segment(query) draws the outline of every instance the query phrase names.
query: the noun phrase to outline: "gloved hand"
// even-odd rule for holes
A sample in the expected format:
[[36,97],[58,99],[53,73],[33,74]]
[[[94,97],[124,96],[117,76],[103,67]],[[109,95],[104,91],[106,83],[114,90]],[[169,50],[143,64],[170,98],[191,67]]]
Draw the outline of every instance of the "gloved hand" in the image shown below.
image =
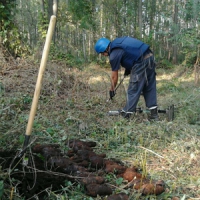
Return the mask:
[[109,91],[110,97],[111,100],[115,95],[115,91]]
[[131,70],[127,69],[125,69],[124,76],[128,76],[131,72]]

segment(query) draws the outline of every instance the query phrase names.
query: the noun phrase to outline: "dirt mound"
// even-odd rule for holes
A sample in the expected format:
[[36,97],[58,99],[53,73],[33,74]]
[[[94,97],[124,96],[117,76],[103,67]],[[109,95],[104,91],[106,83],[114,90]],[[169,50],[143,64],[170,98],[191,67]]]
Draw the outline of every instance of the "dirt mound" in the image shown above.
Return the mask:
[[[68,147],[68,151],[62,153],[59,145],[51,144],[42,145],[38,144],[32,147],[32,154],[29,153],[28,165],[24,166],[22,164],[22,160],[19,158],[12,158],[12,152],[0,152],[1,162],[3,161],[3,170],[9,169],[10,173],[9,177],[13,180],[13,184],[17,185],[16,187],[21,196],[25,197],[26,199],[38,196],[40,200],[48,195],[47,189],[49,188],[53,191],[59,191],[64,185],[67,180],[73,182],[73,184],[80,184],[84,189],[85,194],[92,197],[103,196],[109,196],[108,199],[112,199],[114,200],[123,197],[123,199],[128,199],[128,195],[121,193],[113,195],[113,193],[117,193],[116,188],[120,186],[122,190],[126,189],[138,191],[142,195],[159,195],[165,191],[165,183],[161,180],[153,180],[146,175],[142,173],[135,167],[124,166],[122,162],[110,159],[107,159],[105,154],[99,154],[95,153],[94,148],[96,146],[96,142],[76,140],[71,140],[66,142],[66,146]],[[113,174],[119,178],[121,178],[121,183],[117,185],[109,182],[106,178],[106,174]]]

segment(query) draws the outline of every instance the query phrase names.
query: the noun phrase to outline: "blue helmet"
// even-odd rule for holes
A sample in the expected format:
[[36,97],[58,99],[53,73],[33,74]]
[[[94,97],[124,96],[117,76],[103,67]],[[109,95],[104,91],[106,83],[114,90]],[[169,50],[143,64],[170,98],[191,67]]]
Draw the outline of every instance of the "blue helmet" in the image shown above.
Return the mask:
[[96,42],[95,47],[94,47],[96,52],[99,53],[105,52],[107,48],[110,43],[110,42],[111,41],[106,38],[101,38]]

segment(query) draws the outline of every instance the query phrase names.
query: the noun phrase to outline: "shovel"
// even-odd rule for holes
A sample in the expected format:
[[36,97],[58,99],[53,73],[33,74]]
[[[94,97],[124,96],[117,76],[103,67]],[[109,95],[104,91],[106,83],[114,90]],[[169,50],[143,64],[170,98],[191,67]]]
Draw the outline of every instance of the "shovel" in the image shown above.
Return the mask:
[[54,31],[56,20],[56,16],[52,15],[50,19],[50,21],[47,34],[46,37],[46,39],[44,47],[41,61],[38,75],[33,99],[28,122],[25,135],[25,139],[23,145],[22,151],[19,153],[18,157],[22,157],[25,153],[28,146],[32,130],[34,119],[36,112],[41,89],[42,81],[43,76],[47,62],[48,54],[49,54],[50,46],[52,38]]

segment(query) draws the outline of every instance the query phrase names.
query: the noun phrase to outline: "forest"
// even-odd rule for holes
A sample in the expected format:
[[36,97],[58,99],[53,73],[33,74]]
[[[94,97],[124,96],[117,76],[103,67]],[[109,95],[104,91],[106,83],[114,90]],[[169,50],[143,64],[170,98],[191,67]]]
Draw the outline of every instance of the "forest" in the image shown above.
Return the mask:
[[[161,200],[200,200],[200,87],[200,0],[49,0],[0,0],[0,7],[0,185],[0,200],[30,200],[34,199],[63,200]],[[124,78],[124,68],[120,67],[116,95],[112,100],[108,99],[111,82],[111,70],[108,58],[96,53],[94,47],[99,38],[107,38],[111,41],[118,37],[128,36],[139,39],[149,45],[154,54],[156,62],[156,74],[159,121],[148,121],[150,112],[146,107],[144,99],[141,94],[135,113],[130,119],[126,119],[121,116],[109,116],[110,112],[122,108],[126,102],[127,90],[129,83],[129,76]]]

